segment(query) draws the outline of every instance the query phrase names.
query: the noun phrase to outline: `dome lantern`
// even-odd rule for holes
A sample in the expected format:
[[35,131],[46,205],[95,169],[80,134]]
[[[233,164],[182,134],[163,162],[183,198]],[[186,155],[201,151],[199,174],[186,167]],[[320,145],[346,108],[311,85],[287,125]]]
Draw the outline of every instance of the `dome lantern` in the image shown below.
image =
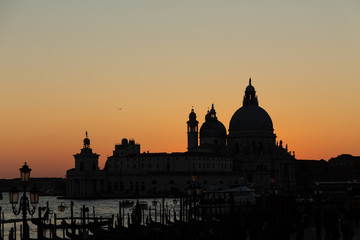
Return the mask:
[[246,89],[245,91],[245,95],[243,101],[243,106],[253,105],[258,106],[258,100],[256,94],[255,88],[251,85],[251,78],[249,78],[249,84]]

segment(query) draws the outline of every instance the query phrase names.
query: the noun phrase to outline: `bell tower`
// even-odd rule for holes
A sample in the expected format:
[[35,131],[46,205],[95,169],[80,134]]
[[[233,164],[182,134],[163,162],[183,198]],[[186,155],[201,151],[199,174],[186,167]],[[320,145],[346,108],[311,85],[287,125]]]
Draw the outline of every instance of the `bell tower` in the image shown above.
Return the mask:
[[189,121],[187,121],[187,126],[188,144],[188,151],[194,151],[198,146],[198,122],[196,119],[196,115],[193,108],[192,109],[189,115]]

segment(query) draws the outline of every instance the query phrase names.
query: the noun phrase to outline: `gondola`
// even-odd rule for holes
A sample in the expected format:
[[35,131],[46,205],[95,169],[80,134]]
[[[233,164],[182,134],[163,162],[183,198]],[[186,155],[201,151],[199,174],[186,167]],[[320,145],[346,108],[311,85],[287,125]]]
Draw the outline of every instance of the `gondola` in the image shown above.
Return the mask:
[[[95,236],[94,235],[90,235],[89,236],[88,231],[86,231],[82,233],[78,234],[74,233],[74,234],[67,230],[66,231],[66,236],[72,240],[81,240],[85,239],[92,240],[96,240]],[[97,238],[100,239],[107,239],[105,238]]]
[[108,219],[101,221],[96,221],[85,224],[85,226],[82,224],[76,224],[72,225],[64,221],[63,221],[59,224],[53,225],[55,224],[47,223],[46,223],[41,220],[37,218],[35,219],[31,219],[31,221],[34,225],[39,226],[40,226],[44,229],[55,229],[53,228],[60,229],[73,229],[71,228],[78,229],[88,228],[90,224],[91,225],[103,226],[107,226],[112,224],[112,219]]

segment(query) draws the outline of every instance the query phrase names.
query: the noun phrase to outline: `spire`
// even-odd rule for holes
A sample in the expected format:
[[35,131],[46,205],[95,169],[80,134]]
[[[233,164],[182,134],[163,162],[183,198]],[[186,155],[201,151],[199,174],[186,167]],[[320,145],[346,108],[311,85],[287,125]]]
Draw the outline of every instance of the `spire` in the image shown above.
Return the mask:
[[90,148],[90,139],[88,137],[88,133],[86,130],[86,137],[83,141],[84,145],[84,148]]
[[258,106],[258,100],[256,94],[255,88],[251,85],[251,78],[249,78],[249,85],[246,87],[245,94],[243,101],[243,106],[250,106],[248,105]]

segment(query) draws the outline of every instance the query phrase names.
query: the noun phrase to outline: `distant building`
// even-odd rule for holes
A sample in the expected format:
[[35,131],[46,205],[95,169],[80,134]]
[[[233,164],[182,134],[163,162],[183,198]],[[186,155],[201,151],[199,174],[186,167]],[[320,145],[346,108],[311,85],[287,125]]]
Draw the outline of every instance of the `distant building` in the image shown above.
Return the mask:
[[196,172],[197,182],[205,190],[228,188],[233,185],[244,184],[251,184],[259,194],[270,188],[276,188],[283,192],[295,193],[295,158],[294,153],[291,154],[281,141],[277,144],[271,118],[263,108],[259,107],[255,89],[251,84],[251,78],[246,89],[242,107],[235,112],[231,120],[228,135],[224,125],[218,120],[214,106],[206,113],[205,121],[199,129],[196,114],[192,108],[187,123],[188,151],[181,153],[141,153],[139,144],[132,140],[123,139],[121,143],[116,145],[112,156],[108,157],[104,169],[100,170],[98,166],[98,154],[92,152],[89,137],[84,138],[84,146],[79,153],[74,155],[76,167],[67,171],[67,186],[66,197],[73,198],[130,195],[146,196],[160,194],[176,194],[185,190],[192,183],[192,176]]
[[[63,196],[65,195],[66,183],[66,179],[62,178],[55,178],[51,177],[49,178],[38,178],[32,177],[27,186],[27,190],[29,190],[33,187],[36,187],[39,191],[41,196],[42,195],[47,196],[51,195],[56,196]],[[21,190],[23,188],[23,184],[19,178],[14,178],[16,179],[0,179],[0,192],[8,192],[12,186],[16,187]]]

